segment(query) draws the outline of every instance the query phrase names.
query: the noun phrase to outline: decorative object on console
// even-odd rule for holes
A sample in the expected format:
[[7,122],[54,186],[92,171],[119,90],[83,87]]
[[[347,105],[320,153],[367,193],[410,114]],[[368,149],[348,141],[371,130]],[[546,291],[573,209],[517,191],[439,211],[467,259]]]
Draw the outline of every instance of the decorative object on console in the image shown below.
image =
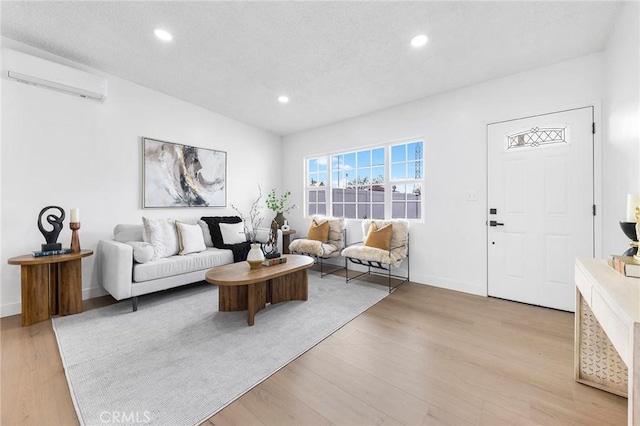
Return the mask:
[[640,262],[640,245],[638,241],[640,238],[640,206],[637,206],[635,215],[636,219],[636,223],[635,228],[636,232],[635,245],[635,252],[633,256],[636,261]]
[[226,207],[226,152],[167,142],[143,137],[143,208],[176,207]]
[[[63,222],[65,218],[64,210],[60,207],[56,206],[47,206],[41,210],[38,219],[38,228],[45,238],[46,244],[41,244],[41,251],[45,252],[47,251],[62,250],[62,245],[56,241],[63,227]],[[42,216],[48,209],[56,209],[60,212],[60,216],[56,216],[55,214],[48,214],[46,217],[47,222],[52,226],[52,231],[47,231],[42,224]]]
[[636,210],[640,205],[640,194],[627,194],[627,199],[626,222],[638,222],[636,215]]
[[289,212],[293,209],[296,208],[295,203],[288,207],[285,207],[287,201],[291,194],[291,192],[287,191],[279,197],[276,194],[276,190],[272,189],[270,193],[268,194],[266,202],[268,208],[276,213],[275,220],[281,228],[283,226],[286,219],[283,215]]
[[635,260],[635,257],[627,256],[623,256],[611,255],[608,261],[609,265],[618,272],[626,276],[631,277],[640,278],[640,261]]
[[640,195],[628,194],[627,197],[626,221],[620,222],[620,226],[623,232],[630,240],[630,248],[623,253],[623,256],[636,256],[637,261],[640,261],[640,256],[638,252],[638,248],[639,244],[638,240],[640,236]]
[[286,231],[290,230],[290,227],[288,223],[288,219],[287,221],[285,218],[284,223],[281,227],[282,231]]
[[78,231],[80,228],[79,211],[78,207],[71,210],[70,215],[70,228],[72,231],[72,236],[71,240],[70,249],[72,253],[78,253],[81,251],[79,239],[79,235]]
[[629,243],[631,247],[625,251],[622,255],[625,256],[633,256],[638,254],[638,243],[637,222],[619,222],[622,230],[625,235],[630,239],[630,243]]

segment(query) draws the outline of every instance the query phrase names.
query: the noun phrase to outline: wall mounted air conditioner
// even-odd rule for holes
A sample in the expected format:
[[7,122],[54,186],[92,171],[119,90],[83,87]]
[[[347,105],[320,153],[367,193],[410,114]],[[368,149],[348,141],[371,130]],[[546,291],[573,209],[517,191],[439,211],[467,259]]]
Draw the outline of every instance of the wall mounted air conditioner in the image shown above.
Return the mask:
[[64,93],[103,102],[107,96],[107,79],[83,71],[9,49],[3,47],[2,54],[3,77],[16,81],[58,91]]

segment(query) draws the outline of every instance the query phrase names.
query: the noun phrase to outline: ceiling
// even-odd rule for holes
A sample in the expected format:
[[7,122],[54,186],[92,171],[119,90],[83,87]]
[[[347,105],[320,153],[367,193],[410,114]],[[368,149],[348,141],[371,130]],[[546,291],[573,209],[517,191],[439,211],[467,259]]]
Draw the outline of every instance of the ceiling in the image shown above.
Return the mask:
[[[441,1],[403,2],[289,1],[285,2],[139,1],[52,1],[40,2],[3,0],[1,4],[1,35],[164,93],[246,123],[283,135],[294,133],[476,83],[603,50],[613,24],[621,7],[620,2],[576,1]],[[418,33],[428,34],[429,42],[422,48],[411,48],[410,39]],[[168,43],[159,41],[152,33],[157,26],[167,30],[175,37]],[[280,94],[290,96],[289,104],[277,103]]]

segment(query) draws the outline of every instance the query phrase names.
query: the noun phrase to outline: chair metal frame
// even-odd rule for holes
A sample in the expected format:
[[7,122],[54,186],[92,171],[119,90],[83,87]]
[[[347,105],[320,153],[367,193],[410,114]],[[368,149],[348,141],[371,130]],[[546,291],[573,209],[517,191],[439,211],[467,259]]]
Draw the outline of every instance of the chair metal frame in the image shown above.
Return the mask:
[[[394,247],[389,249],[389,252],[402,248],[406,246],[407,254],[403,262],[406,260],[407,266],[407,272],[406,276],[391,274],[391,264],[382,263],[382,262],[362,260],[357,258],[345,257],[345,261],[346,281],[347,283],[364,275],[373,275],[387,277],[388,279],[388,283],[389,293],[393,293],[400,286],[410,281],[410,271],[409,234],[407,234],[407,241],[406,245]],[[349,275],[348,265],[349,261],[357,265],[363,266],[367,267],[367,271],[361,273],[355,276],[350,278]],[[392,278],[403,280],[394,286],[392,286]],[[352,244],[351,246],[361,244],[363,242]],[[387,271],[386,273],[377,271],[379,270]]]

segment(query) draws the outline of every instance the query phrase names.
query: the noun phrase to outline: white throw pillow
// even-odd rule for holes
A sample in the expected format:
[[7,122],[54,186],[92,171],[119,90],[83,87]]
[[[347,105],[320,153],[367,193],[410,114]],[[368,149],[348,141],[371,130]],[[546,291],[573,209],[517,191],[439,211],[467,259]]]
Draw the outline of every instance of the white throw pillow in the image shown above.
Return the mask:
[[178,232],[180,248],[179,254],[182,255],[198,252],[205,251],[206,247],[201,226],[198,224],[189,224],[176,221],[175,223]]
[[178,254],[180,250],[180,246],[176,226],[176,222],[171,219],[166,219],[164,223],[165,237],[165,253],[164,257],[174,256]]
[[124,244],[130,245],[133,249],[133,258],[135,262],[140,263],[144,263],[148,262],[152,260],[154,256],[154,250],[151,244],[149,243],[137,241],[129,241]]
[[150,219],[143,216],[143,227],[144,225],[143,238],[144,242],[150,243],[154,251],[154,256],[152,260],[156,260],[162,258],[171,256],[177,254],[179,250],[179,245],[175,223],[176,222],[170,219]]
[[164,257],[165,250],[164,237],[164,227],[162,223],[165,219],[151,219],[144,217],[142,219],[144,228],[143,235],[143,240],[151,245],[154,251],[154,257],[150,260],[156,260]]
[[202,229],[203,236],[206,248],[207,247],[213,247],[213,244],[211,235],[210,230],[208,224],[204,221],[199,219],[198,223]]
[[244,223],[242,222],[233,224],[221,223],[219,224],[222,237],[224,244],[231,245],[241,243],[246,241],[246,237],[244,229]]

